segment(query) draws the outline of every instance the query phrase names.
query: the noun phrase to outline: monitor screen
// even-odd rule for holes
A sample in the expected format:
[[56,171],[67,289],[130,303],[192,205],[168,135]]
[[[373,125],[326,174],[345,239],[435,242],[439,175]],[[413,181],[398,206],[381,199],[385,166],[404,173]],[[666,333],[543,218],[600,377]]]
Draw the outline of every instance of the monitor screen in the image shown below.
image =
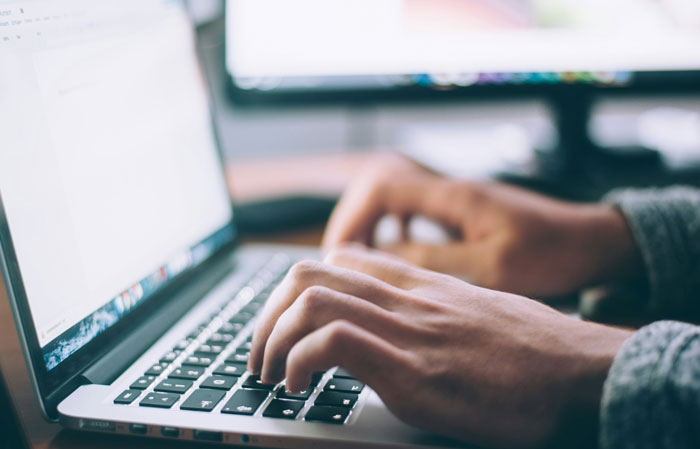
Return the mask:
[[227,0],[227,66],[235,85],[240,89],[264,91],[329,88],[358,89],[419,85],[432,87],[579,83],[609,85],[629,85],[640,72],[700,71],[700,2],[692,0],[298,0]]
[[202,74],[199,69],[191,24],[180,2],[161,0],[122,0],[118,2],[87,0],[0,0],[0,188],[5,214],[35,329],[47,368],[51,370],[188,269],[196,265],[233,237],[232,213],[209,114],[208,97]]

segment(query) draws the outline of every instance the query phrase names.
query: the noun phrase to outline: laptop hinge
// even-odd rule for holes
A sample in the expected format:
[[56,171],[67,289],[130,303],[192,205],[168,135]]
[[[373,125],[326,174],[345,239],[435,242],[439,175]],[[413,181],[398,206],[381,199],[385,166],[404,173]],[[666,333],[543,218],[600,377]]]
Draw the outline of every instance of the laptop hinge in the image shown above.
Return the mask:
[[140,356],[196,303],[200,300],[233,269],[233,257],[222,257],[219,262],[205,270],[184,288],[179,290],[177,294],[155,313],[134,330],[121,342],[83,371],[82,375],[89,383],[106,385],[110,384],[117,378]]

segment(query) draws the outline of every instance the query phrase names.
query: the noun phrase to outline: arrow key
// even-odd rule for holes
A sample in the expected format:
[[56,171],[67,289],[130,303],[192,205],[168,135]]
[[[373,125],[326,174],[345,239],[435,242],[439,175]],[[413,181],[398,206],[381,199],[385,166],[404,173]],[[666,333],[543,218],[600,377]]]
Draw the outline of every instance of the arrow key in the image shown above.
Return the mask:
[[161,408],[170,408],[173,404],[179,400],[180,396],[179,394],[171,393],[154,393],[156,392],[148,394],[140,403],[140,406],[156,407]]
[[341,407],[313,406],[308,411],[304,419],[307,421],[313,421],[337,424],[343,424],[349,415],[349,409]]
[[304,402],[300,401],[285,400],[279,399],[273,399],[263,413],[264,417],[287,419],[295,419],[297,415],[304,405]]

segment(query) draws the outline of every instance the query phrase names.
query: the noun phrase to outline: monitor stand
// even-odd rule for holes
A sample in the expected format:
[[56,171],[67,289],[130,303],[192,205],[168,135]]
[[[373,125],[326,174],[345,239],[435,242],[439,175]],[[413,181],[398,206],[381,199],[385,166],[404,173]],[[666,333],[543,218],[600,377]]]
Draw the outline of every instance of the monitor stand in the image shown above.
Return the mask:
[[602,147],[593,141],[589,132],[589,125],[596,96],[584,86],[563,86],[551,95],[548,100],[559,137],[557,146],[554,150],[538,151],[529,169],[520,173],[505,173],[498,177],[505,181],[531,188],[551,195],[574,200],[587,201],[596,200],[606,192],[616,187],[629,186],[667,185],[690,180],[697,184],[697,170],[693,170],[692,176],[686,173],[671,173],[667,170],[659,153],[655,150],[642,147],[628,147],[610,148]]

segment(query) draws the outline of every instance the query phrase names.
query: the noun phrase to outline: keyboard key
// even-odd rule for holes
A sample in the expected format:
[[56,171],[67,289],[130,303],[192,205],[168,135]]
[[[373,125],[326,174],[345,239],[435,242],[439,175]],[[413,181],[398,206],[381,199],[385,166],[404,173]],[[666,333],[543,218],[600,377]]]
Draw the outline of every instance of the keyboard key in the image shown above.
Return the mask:
[[122,392],[119,396],[114,399],[114,404],[131,404],[141,393],[142,391],[129,389]]
[[174,350],[183,350],[187,348],[190,344],[190,341],[186,340],[181,340],[175,345]]
[[347,407],[352,408],[356,402],[358,395],[353,393],[345,393],[330,391],[320,392],[314,403],[315,405],[319,405],[341,407]]
[[263,384],[260,380],[259,375],[251,375],[243,382],[242,387],[246,388],[266,390],[270,391],[274,389],[276,385],[274,384]]
[[338,378],[343,378],[354,379],[354,377],[347,372],[344,368],[339,368],[334,372],[333,377]]
[[186,339],[190,341],[193,340],[197,339],[200,334],[208,327],[204,324],[202,324],[189,334],[187,335]]
[[134,389],[143,390],[145,389],[155,380],[156,376],[142,376],[133,383],[130,385],[130,389]]
[[234,377],[224,376],[210,376],[201,383],[200,386],[202,388],[208,388],[224,390],[230,390],[238,380]]
[[365,385],[357,380],[351,379],[346,379],[334,378],[329,380],[325,386],[324,391],[333,391],[355,393],[360,393]]
[[310,387],[316,387],[326,373],[323,371],[318,371],[313,373],[312,372],[312,377],[310,385]]
[[226,362],[232,362],[247,363],[249,358],[249,354],[248,353],[242,354],[238,353],[234,353],[229,356],[226,360]]
[[233,353],[245,355],[249,355],[250,351],[250,349],[243,346],[239,347]]
[[244,323],[233,323],[225,322],[218,330],[217,332],[227,334],[234,335],[238,334],[243,327],[244,327]]
[[284,388],[283,388],[278,391],[276,397],[282,399],[301,400],[307,400],[313,391],[313,388],[309,388],[301,392],[295,393],[290,393],[286,392]]
[[248,390],[242,389],[236,391],[228,402],[224,406],[221,411],[225,413],[247,415],[253,415],[268,396],[268,392],[261,390]]
[[209,357],[189,356],[182,363],[183,366],[194,366],[205,367],[209,366],[213,362],[213,358]]
[[312,421],[330,423],[339,424],[343,424],[346,420],[350,412],[350,409],[339,407],[317,406],[313,406],[308,411],[304,419],[307,421]]
[[226,360],[226,362],[232,362],[247,363],[249,358],[249,350],[245,348],[238,348],[235,352],[230,355]]
[[211,345],[225,345],[231,342],[235,338],[229,334],[217,333],[219,332],[212,334],[206,342],[206,344]]
[[204,344],[199,346],[195,352],[195,355],[200,357],[204,356],[205,357],[215,356],[222,352],[224,348],[224,346],[216,344],[211,345],[209,344]]
[[209,389],[198,389],[191,394],[180,407],[182,410],[206,411],[207,412],[212,410],[224,396],[226,392]]
[[164,370],[168,365],[168,363],[160,363],[154,365],[145,372],[144,375],[149,376],[159,376]]
[[264,417],[287,419],[295,419],[297,415],[304,405],[304,402],[300,401],[291,401],[289,400],[273,399],[263,413]]
[[244,373],[246,369],[246,365],[242,363],[223,363],[214,370],[214,374],[239,377]]
[[173,393],[150,393],[140,402],[140,406],[156,407],[161,408],[170,408],[176,402],[180,399],[180,395]]
[[169,364],[175,360],[178,356],[180,352],[170,351],[162,356],[160,360],[160,363],[165,363]]
[[254,315],[248,312],[242,311],[241,311],[235,315],[230,319],[229,318],[229,323],[234,324],[241,324],[245,325],[246,324],[252,319]]
[[186,379],[195,380],[201,376],[204,372],[204,368],[200,367],[186,366],[174,369],[170,374],[169,378]]
[[252,301],[244,307],[243,307],[239,313],[239,315],[241,314],[246,314],[241,316],[244,317],[248,315],[252,316],[256,315],[262,306],[262,304],[257,302]]
[[159,383],[154,389],[154,391],[162,392],[177,393],[181,394],[186,392],[192,385],[193,381],[189,380],[173,379],[166,379]]

